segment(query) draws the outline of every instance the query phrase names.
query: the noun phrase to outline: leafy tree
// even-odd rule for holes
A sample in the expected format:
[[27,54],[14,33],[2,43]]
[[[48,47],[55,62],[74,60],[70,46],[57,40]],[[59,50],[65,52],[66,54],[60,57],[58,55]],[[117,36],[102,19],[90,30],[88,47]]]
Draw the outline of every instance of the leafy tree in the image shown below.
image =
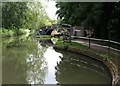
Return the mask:
[[120,5],[119,5],[120,3],[115,2],[113,3],[108,3],[110,2],[104,3],[106,2],[97,3],[89,2],[91,3],[86,2],[88,3],[83,2],[85,3],[78,2],[80,3],[72,2],[58,2],[56,5],[56,6],[58,9],[58,11],[56,12],[58,15],[58,17],[62,20],[63,24],[64,22],[67,23],[78,26],[83,26],[87,29],[92,29],[94,32],[94,37],[99,38],[108,39],[110,35],[115,35],[111,38],[118,41],[120,41],[118,37],[120,37],[119,32],[118,34],[119,30],[119,23],[118,25],[119,21],[118,22],[120,15],[119,17],[120,13]]
[[33,2],[4,2],[2,8],[2,27],[6,29],[14,31],[16,35],[19,35],[20,31],[19,29],[21,28],[24,29],[28,29],[33,31],[34,29],[39,28],[46,25],[51,25],[54,21],[49,19],[42,4],[40,2],[36,2],[38,1],[36,0]]
[[33,28],[34,29],[39,27],[45,25],[46,19],[48,18],[46,13],[45,12],[44,8],[43,8],[41,3],[39,2],[29,2],[28,5],[29,10],[27,11],[27,15],[28,17],[27,18],[28,22],[26,22],[30,24],[27,26],[30,26],[31,30]]
[[26,4],[28,3],[22,2],[17,3],[19,2],[4,2],[2,6],[3,6],[2,9],[2,27],[7,29],[16,28],[14,27],[19,28],[20,28],[24,25],[25,21],[24,21],[26,17],[26,13],[27,9],[28,9]]
[[29,2],[28,5],[27,4],[29,10],[27,12],[27,17],[28,15],[27,20],[29,22],[25,22],[28,24],[28,28],[29,27],[34,30],[34,29],[42,27],[47,25],[51,25],[51,24],[55,23],[55,21],[48,18],[47,13],[46,13],[44,8],[42,4],[42,3],[36,1],[34,2]]

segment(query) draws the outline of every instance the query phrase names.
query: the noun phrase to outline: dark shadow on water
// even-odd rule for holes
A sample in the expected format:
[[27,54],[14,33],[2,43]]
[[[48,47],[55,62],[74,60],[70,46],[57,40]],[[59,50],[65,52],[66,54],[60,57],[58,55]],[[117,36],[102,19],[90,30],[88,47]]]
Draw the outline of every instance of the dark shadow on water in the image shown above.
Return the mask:
[[99,61],[94,60],[88,57],[73,53],[69,52],[61,51],[59,49],[59,52],[63,54],[63,57],[61,57],[61,61],[59,63],[56,67],[56,80],[61,84],[111,84],[111,79],[112,81],[111,77],[112,78],[110,73],[109,72],[107,68],[104,64]]

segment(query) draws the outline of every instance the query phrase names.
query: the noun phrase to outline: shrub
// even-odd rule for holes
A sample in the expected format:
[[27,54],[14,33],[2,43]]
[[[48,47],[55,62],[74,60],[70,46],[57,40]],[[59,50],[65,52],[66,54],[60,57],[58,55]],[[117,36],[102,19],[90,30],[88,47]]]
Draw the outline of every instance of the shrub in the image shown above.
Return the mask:
[[20,28],[21,29],[14,28],[7,30],[9,29],[0,28],[0,33],[2,36],[3,37],[8,37],[21,35],[26,34],[27,32],[31,32],[27,30],[28,29]]

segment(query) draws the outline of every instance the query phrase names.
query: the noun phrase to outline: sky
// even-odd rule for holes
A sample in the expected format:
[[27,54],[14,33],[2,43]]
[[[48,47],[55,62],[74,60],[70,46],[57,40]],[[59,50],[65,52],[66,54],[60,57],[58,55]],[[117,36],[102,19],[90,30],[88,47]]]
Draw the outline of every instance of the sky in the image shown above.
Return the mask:
[[40,2],[44,5],[45,9],[45,10],[47,14],[50,19],[57,20],[57,15],[55,15],[55,14],[57,10],[56,6],[55,8],[55,4],[56,4],[54,0],[53,1],[51,0],[52,1],[46,0],[40,0]]

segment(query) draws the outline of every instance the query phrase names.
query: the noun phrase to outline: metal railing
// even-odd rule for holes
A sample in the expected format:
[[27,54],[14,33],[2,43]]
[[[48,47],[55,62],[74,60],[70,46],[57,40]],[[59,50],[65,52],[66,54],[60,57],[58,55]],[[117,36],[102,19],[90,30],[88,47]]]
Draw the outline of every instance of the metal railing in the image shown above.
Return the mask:
[[[113,84],[117,82],[119,79],[120,81],[120,43],[115,41],[110,40],[98,39],[92,38],[82,37],[72,36],[73,41],[76,41],[83,44],[83,45],[87,45],[89,49],[90,47],[92,51],[92,48],[96,49],[95,50],[96,53],[98,49],[99,50],[101,51],[98,53],[102,54],[103,57],[103,54],[108,63],[109,60],[112,65],[114,64],[114,68],[113,66],[110,70],[112,70],[111,74],[113,75]],[[103,53],[100,53],[101,52]]]
[[75,39],[81,39],[81,40],[86,42],[89,43],[89,47],[93,44],[97,44],[101,46],[101,47],[105,47],[109,49],[110,47],[110,49],[115,51],[120,52],[120,43],[115,41],[102,39],[97,39],[93,38],[83,37],[71,36]]

